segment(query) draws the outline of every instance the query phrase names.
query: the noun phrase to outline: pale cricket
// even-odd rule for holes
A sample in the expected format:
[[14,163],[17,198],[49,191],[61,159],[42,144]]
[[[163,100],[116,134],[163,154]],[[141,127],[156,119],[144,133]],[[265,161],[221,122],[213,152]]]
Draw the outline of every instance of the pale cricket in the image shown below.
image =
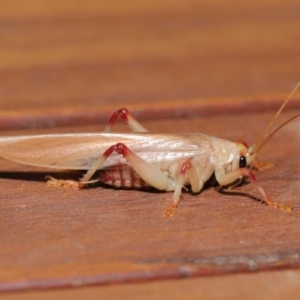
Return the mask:
[[[258,153],[270,138],[285,125],[300,115],[300,112],[285,122],[270,133],[270,129],[276,119],[293,95],[299,86],[300,81],[290,95],[284,102],[256,142],[248,148],[244,142],[233,142],[200,133],[174,134],[160,133],[149,133],[132,115],[127,109],[120,109],[112,115],[102,133],[43,134],[39,135],[9,136],[0,138],[0,157],[15,162],[30,165],[58,169],[87,171],[83,177],[77,181],[71,180],[59,180],[49,176],[47,184],[53,186],[61,186],[78,189],[83,188],[89,184],[99,181],[118,188],[127,188],[140,189],[146,187],[151,187],[162,191],[173,192],[172,202],[168,205],[164,213],[165,216],[172,216],[179,205],[182,189],[189,185],[193,193],[200,193],[205,183],[214,174],[220,188],[232,188],[239,184],[246,176],[260,193],[262,202],[269,206],[291,212],[292,206],[273,201],[259,183],[250,168],[255,168],[259,170],[270,167],[270,164],[261,164],[257,162],[256,157]],[[118,118],[123,118],[133,133],[112,133],[111,129]],[[96,173],[96,179],[92,178]]]

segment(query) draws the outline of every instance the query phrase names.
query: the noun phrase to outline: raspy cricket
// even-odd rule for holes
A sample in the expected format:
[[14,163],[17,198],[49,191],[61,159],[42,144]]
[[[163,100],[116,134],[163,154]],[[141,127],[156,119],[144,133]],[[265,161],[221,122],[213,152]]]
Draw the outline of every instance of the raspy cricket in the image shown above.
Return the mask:
[[[112,115],[102,133],[47,134],[41,135],[12,136],[0,138],[0,157],[5,159],[24,164],[49,168],[73,170],[88,170],[79,181],[67,180],[59,180],[48,176],[48,185],[68,187],[78,189],[83,188],[89,184],[99,181],[118,188],[131,188],[140,189],[146,187],[151,187],[163,191],[174,192],[172,201],[167,207],[164,213],[167,216],[172,216],[179,205],[182,189],[186,186],[190,186],[193,193],[199,193],[207,181],[214,175],[220,188],[233,188],[241,182],[243,178],[247,177],[260,193],[261,199],[266,205],[286,211],[292,211],[292,206],[282,204],[271,200],[250,169],[254,168],[261,170],[270,166],[270,164],[260,164],[256,158],[257,154],[272,136],[288,123],[300,115],[300,112],[282,124],[270,133],[270,128],[299,86],[299,82],[288,98],[284,102],[256,142],[250,148],[243,142],[233,142],[200,133],[177,134],[149,133],[131,114],[127,109],[120,109]],[[112,133],[111,129],[118,118],[123,119],[132,131],[132,133]]]

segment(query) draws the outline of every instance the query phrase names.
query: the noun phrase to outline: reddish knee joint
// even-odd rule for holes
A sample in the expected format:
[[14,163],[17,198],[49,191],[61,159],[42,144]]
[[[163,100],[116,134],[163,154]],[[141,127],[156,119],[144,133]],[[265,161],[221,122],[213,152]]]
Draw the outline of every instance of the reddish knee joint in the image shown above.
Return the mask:
[[256,184],[257,182],[257,180],[253,173],[250,170],[243,168],[241,170],[240,168],[241,175],[246,176],[250,179],[250,181]]
[[126,145],[122,143],[118,143],[117,145],[116,143],[116,149],[115,151],[119,154],[124,156],[124,157],[128,156],[131,152],[131,151]]
[[128,109],[124,108],[123,108],[118,111],[119,115],[119,117],[126,121],[128,120],[128,117],[129,113]]
[[116,152],[116,145],[114,145],[110,147],[103,153],[104,158],[105,157],[106,158],[110,156],[115,150]]
[[125,157],[131,152],[127,146],[125,144],[121,143],[116,143],[118,144],[113,145],[106,150],[103,154],[103,156],[107,158],[108,157],[114,152],[118,152],[117,153],[124,156]]
[[116,147],[115,151],[119,154],[124,156],[125,154],[126,149],[128,149],[123,143],[119,143],[114,146]]
[[179,172],[183,175],[185,175],[185,174],[187,170],[187,169],[192,167],[190,160],[185,162],[184,162],[181,168],[181,172]]
[[128,122],[128,118],[129,112],[126,108],[122,108],[122,109],[117,110],[111,117],[108,122],[108,123],[111,127],[116,121],[118,117],[119,117],[125,121],[126,122]]

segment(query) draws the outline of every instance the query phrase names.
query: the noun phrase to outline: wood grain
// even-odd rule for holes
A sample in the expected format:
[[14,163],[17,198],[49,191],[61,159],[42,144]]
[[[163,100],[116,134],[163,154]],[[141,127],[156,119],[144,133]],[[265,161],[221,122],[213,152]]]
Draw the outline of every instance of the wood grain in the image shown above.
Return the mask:
[[[0,123],[1,135],[56,132],[100,131],[104,122],[114,110],[124,106],[131,109],[148,129],[158,132],[177,132],[198,131],[232,140],[242,139],[252,144],[280,104],[299,80],[300,54],[299,25],[299,1],[262,1],[250,3],[233,0],[201,2],[195,0],[109,1],[45,1],[31,0],[24,2],[1,1],[0,24]],[[163,218],[162,213],[172,194],[149,191],[118,190],[102,187],[91,188],[79,191],[46,187],[44,177],[50,171],[0,161],[1,192],[0,197],[0,291],[10,291],[12,297],[25,290],[121,283],[131,282],[132,292],[129,296],[138,298],[147,281],[157,280],[154,289],[176,299],[175,295],[182,292],[175,278],[191,278],[181,282],[192,295],[198,279],[218,295],[213,275],[219,275],[220,285],[230,285],[225,275],[233,273],[238,279],[241,273],[252,273],[247,278],[254,286],[261,279],[256,271],[299,268],[299,227],[300,213],[299,196],[299,121],[295,121],[270,141],[261,153],[261,159],[274,161],[275,168],[256,174],[260,182],[274,200],[294,205],[294,212],[286,213],[266,207],[253,199],[258,195],[251,185],[244,185],[231,194],[219,194],[211,186],[198,195],[184,194],[182,206],[173,218]],[[300,108],[298,91],[280,119],[279,123],[295,113]],[[279,289],[288,293],[293,281],[292,277],[282,275],[282,283],[270,272]],[[128,285],[111,285],[111,298]],[[232,299],[239,299],[246,293],[241,287]],[[56,176],[78,178],[78,174],[57,173]],[[88,293],[98,294],[92,287],[86,287]],[[78,291],[70,289],[68,293],[74,298]],[[125,130],[121,123],[115,129]],[[42,296],[52,296],[47,290]],[[67,297],[63,292],[59,297]]]
[[69,1],[44,1],[32,0],[25,3],[18,1],[18,6],[6,0],[1,7],[2,26],[0,36],[0,108],[1,112],[31,110],[53,111],[59,112],[64,109],[76,109],[81,112],[90,107],[99,111],[109,103],[116,109],[123,105],[129,107],[141,103],[167,103],[174,100],[183,102],[189,99],[214,99],[220,97],[254,96],[268,94],[288,93],[299,79],[300,54],[299,29],[299,2],[295,0],[283,1],[273,1],[271,6],[266,0],[259,3],[243,3],[232,0],[224,4],[220,1],[199,2],[195,0],[159,1],[125,1],[119,0],[112,3],[104,1],[77,1],[71,5]]
[[[212,188],[205,189],[200,195],[184,194],[182,205],[173,218],[164,218],[162,212],[171,199],[171,194],[148,191],[117,190],[109,188],[92,188],[79,191],[46,187],[44,177],[49,171],[35,169],[2,161],[1,166],[1,227],[2,237],[0,277],[0,289],[11,290],[106,283],[140,281],[154,279],[173,278],[298,267],[299,263],[299,231],[300,207],[298,202],[299,184],[299,122],[294,122],[266,146],[262,155],[262,159],[274,161],[277,167],[256,175],[272,198],[283,203],[294,205],[294,212],[288,213],[267,207],[241,193],[248,193],[254,197],[258,196],[251,186],[245,186],[230,193],[219,194]],[[235,139],[242,138],[253,142],[261,128],[270,117],[271,113],[230,116],[230,115],[190,120],[184,119],[176,121],[176,128],[173,120],[146,122],[147,127],[152,131],[181,132],[191,131],[198,128],[220,137]],[[66,173],[57,176],[68,177]],[[286,113],[281,119],[288,118]]]
[[67,300],[88,299],[92,300],[101,298],[102,299],[134,299],[161,299],[171,295],[173,300],[188,299],[242,299],[249,300],[253,299],[264,300],[269,299],[280,300],[286,297],[291,300],[297,300],[300,290],[299,285],[300,275],[299,271],[288,270],[290,271],[258,272],[260,273],[237,274],[225,276],[219,276],[196,278],[181,280],[169,280],[149,282],[142,284],[110,285],[106,286],[46,291],[33,291],[25,293],[14,293],[3,295],[1,299],[6,300],[18,299],[22,300],[49,299],[63,299]]

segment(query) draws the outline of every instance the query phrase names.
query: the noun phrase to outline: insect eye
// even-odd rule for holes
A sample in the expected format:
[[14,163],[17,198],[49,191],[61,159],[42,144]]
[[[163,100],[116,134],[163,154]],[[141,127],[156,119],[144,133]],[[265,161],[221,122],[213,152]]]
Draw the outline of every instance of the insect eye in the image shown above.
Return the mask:
[[247,161],[245,156],[241,156],[239,162],[239,167],[241,168],[245,168],[247,165]]

